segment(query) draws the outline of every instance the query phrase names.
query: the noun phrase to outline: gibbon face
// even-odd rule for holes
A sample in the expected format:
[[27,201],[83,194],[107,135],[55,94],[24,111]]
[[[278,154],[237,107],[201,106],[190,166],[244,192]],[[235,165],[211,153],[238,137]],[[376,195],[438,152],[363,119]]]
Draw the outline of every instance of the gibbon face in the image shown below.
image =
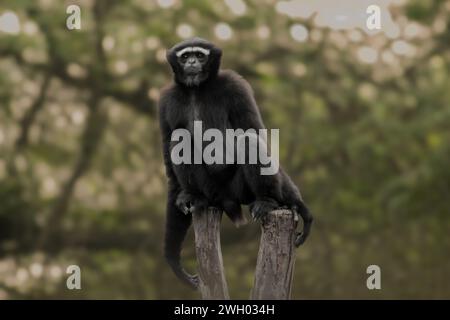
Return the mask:
[[220,66],[221,50],[206,40],[198,38],[184,41],[171,48],[167,53],[167,59],[171,66],[175,76],[175,80],[179,83],[189,87],[198,86],[208,79],[217,75]]

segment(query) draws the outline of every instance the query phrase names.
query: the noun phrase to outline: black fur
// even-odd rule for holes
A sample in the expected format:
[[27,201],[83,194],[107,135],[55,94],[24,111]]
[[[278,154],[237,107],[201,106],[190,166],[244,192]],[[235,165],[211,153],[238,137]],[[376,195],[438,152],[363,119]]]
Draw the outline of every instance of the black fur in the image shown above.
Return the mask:
[[[202,120],[204,129],[217,128],[224,133],[226,129],[262,129],[264,126],[250,86],[242,77],[232,71],[219,70],[222,51],[204,39],[195,38],[180,43],[168,51],[167,58],[174,73],[175,83],[164,90],[160,100],[160,124],[162,133],[164,158],[169,187],[165,248],[165,256],[177,276],[185,282],[194,287],[198,284],[197,277],[185,273],[180,263],[180,253],[183,240],[191,222],[190,213],[203,210],[208,206],[223,208],[225,212],[237,225],[245,221],[241,209],[241,204],[249,205],[254,219],[261,219],[270,211],[279,207],[287,207],[299,213],[304,222],[303,232],[299,234],[295,242],[297,246],[305,241],[309,233],[312,221],[312,217],[305,205],[297,188],[281,167],[277,175],[260,175],[260,165],[243,165],[235,164],[221,165],[189,164],[173,165],[170,156],[172,131],[179,128],[184,128],[192,131],[194,120]],[[176,52],[189,46],[198,46],[211,50],[208,60],[201,71],[203,81],[194,85],[187,79],[183,69],[179,64]]]

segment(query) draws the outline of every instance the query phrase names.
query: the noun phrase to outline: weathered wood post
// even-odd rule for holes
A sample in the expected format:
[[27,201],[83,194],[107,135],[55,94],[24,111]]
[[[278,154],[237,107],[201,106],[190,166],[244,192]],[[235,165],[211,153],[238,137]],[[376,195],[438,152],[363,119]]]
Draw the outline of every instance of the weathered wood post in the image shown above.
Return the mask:
[[221,249],[220,238],[220,230],[222,211],[218,209],[210,207],[207,212],[193,215],[193,223],[195,235],[195,244],[198,266],[199,282],[199,286],[201,293],[203,299],[229,299],[229,294],[224,272]]
[[262,225],[262,232],[255,274],[254,288],[252,289],[251,299],[290,299],[293,278],[295,258],[295,249],[294,244],[296,233],[297,222],[294,214],[289,210],[283,210],[271,211],[267,216]]

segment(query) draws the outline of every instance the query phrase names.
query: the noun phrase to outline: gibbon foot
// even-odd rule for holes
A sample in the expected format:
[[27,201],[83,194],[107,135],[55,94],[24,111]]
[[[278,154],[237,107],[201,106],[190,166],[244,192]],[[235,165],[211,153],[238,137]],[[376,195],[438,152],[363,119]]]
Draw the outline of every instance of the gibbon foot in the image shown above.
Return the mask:
[[303,221],[303,231],[298,233],[297,233],[295,241],[295,246],[298,247],[303,244],[308,237],[310,232],[311,226],[313,221],[313,217],[306,206],[303,202],[299,202],[299,204],[293,207],[292,210],[293,211],[295,215],[295,219],[298,220],[298,216],[299,214]]
[[296,247],[298,247],[304,243],[306,239],[306,237],[303,232],[299,232],[300,233],[297,233],[296,237],[295,242],[294,242]]
[[199,286],[199,276],[196,274],[192,275],[189,275],[187,279],[188,284],[192,289],[197,290],[198,290]]
[[176,201],[176,205],[183,213],[187,215],[190,214],[200,212],[206,209],[208,206],[207,200],[203,198],[193,196],[193,195],[188,193],[184,191],[181,191],[177,197]]
[[254,221],[263,220],[264,218],[269,212],[279,208],[278,204],[275,200],[271,199],[265,199],[261,200],[257,200],[250,205],[250,210]]

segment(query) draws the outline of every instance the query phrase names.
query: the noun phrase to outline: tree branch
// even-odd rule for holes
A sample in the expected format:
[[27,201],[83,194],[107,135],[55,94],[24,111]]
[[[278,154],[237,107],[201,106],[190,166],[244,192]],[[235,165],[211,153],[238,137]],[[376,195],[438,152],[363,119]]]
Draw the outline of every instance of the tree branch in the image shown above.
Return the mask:
[[195,235],[195,244],[198,264],[199,282],[200,289],[203,299],[229,299],[228,289],[224,273],[220,241],[220,228],[222,212],[215,208],[211,208],[198,214],[193,214],[193,223]]
[[71,196],[78,181],[88,169],[91,163],[93,157],[101,140],[103,133],[107,123],[107,117],[101,109],[99,105],[100,99],[94,93],[91,98],[89,104],[89,112],[87,121],[81,140],[81,144],[80,153],[71,175],[63,187],[59,197],[48,218],[48,228],[42,232],[41,238],[38,244],[39,247],[45,246],[50,239],[54,240],[58,238],[61,227],[62,218],[67,210]]
[[294,244],[296,233],[295,231],[297,223],[293,214],[290,210],[275,210],[268,214],[262,225],[262,233],[255,274],[255,279],[254,286],[251,297],[253,299],[290,299],[295,260],[295,249]]
[[29,130],[36,118],[37,114],[42,108],[44,104],[46,96],[49,86],[51,78],[50,74],[46,73],[42,82],[39,93],[36,99],[31,106],[27,111],[20,122],[21,131],[17,139],[15,144],[17,149],[21,149],[28,144],[29,136]]

